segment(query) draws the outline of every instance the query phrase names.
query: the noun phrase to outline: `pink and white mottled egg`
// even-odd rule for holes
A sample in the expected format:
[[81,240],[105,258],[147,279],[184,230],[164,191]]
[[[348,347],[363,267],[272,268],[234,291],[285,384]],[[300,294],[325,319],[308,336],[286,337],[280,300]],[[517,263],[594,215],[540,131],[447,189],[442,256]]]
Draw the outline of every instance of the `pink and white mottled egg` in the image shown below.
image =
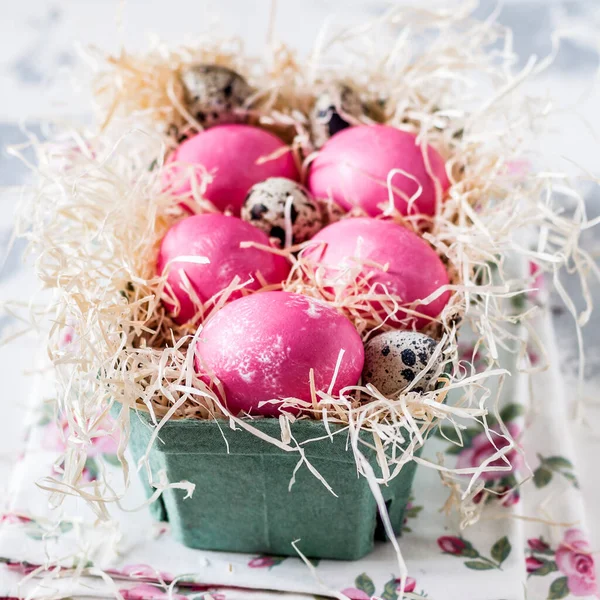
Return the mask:
[[[434,215],[436,210],[437,201],[441,201],[450,184],[446,174],[444,160],[432,146],[427,146],[425,151],[417,142],[414,134],[384,125],[352,127],[339,132],[325,144],[311,165],[307,185],[312,194],[317,198],[330,198],[347,210],[355,206],[361,208],[370,216],[376,216],[382,213],[380,205],[389,203],[388,174],[395,169],[399,170],[391,180],[395,208],[404,215],[413,214]],[[422,190],[409,206],[409,201],[419,190],[420,185]]]
[[[389,294],[400,298],[403,305],[415,304],[414,308],[425,315],[434,318],[438,316],[449,300],[450,292],[445,292],[427,304],[420,304],[418,300],[424,299],[441,287],[449,283],[448,273],[442,261],[428,243],[414,233],[392,222],[364,217],[344,219],[328,226],[315,235],[312,240],[316,245],[304,254],[310,260],[325,267],[329,277],[342,272],[357,262],[354,258],[389,266],[387,271],[369,266],[363,267],[362,274],[371,276],[370,283],[384,285]],[[430,322],[425,316],[403,322],[405,327],[412,326],[411,320],[419,329]],[[395,322],[407,318],[406,312],[398,310],[394,316]],[[377,293],[384,293],[383,288],[378,286]],[[376,309],[385,314],[380,305]]]
[[253,185],[270,177],[284,177],[295,181],[299,180],[299,174],[292,153],[278,137],[260,128],[239,124],[229,124],[216,126],[201,132],[182,143],[169,158],[168,163],[178,162],[182,165],[169,167],[165,170],[164,183],[178,188],[174,191],[179,195],[184,195],[191,191],[191,184],[188,178],[180,187],[176,186],[186,173],[186,165],[193,165],[199,168],[193,175],[200,183],[204,169],[214,177],[203,196],[210,201],[221,211],[230,210],[233,214],[238,215],[248,192]]
[[[256,278],[257,271],[269,283],[279,283],[287,277],[291,266],[286,259],[268,251],[251,247],[240,248],[241,242],[254,242],[268,247],[269,239],[263,232],[236,217],[214,214],[204,214],[185,218],[171,227],[161,242],[157,263],[157,271],[160,275],[168,268],[168,282],[179,305],[178,310],[175,303],[165,302],[175,321],[181,324],[191,319],[198,309],[186,288],[185,278],[187,278],[200,301],[204,302],[227,287],[237,275],[243,283],[252,277],[253,281],[247,285],[247,289],[258,289],[262,285]],[[206,257],[210,262],[206,264],[196,264],[182,259],[189,257]],[[238,291],[232,298],[240,297]]]
[[350,321],[323,302],[302,295],[278,291],[252,294],[234,301],[224,307],[207,321],[196,345],[196,367],[199,372],[216,376],[224,387],[228,409],[234,414],[244,411],[256,415],[275,416],[279,414],[278,404],[268,403],[258,406],[264,400],[294,398],[311,401],[309,377],[310,369],[314,369],[315,390],[327,391],[333,377],[340,351],[344,351],[333,389],[334,395],[346,386],[356,385],[359,380],[364,362],[364,352],[361,338]]

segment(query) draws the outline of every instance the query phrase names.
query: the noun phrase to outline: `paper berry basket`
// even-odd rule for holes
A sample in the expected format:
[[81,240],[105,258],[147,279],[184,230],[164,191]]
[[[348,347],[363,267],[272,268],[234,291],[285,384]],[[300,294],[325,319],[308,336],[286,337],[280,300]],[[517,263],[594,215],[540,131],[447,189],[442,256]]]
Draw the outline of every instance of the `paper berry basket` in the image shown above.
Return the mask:
[[[515,444],[505,427],[500,431],[507,441],[481,466],[462,470],[419,456],[433,430],[454,430],[459,441],[466,421],[475,421],[489,431],[486,416],[495,410],[495,380],[506,373],[499,364],[499,347],[526,357],[523,331],[534,307],[525,300],[532,280],[526,267],[516,274],[507,268],[510,255],[556,274],[565,265],[583,268],[592,260],[577,247],[583,212],[575,220],[553,202],[556,173],[535,173],[524,159],[539,101],[517,93],[527,73],[514,73],[514,55],[493,50],[510,37],[498,26],[471,20],[466,11],[427,13],[403,7],[368,26],[323,36],[305,63],[283,44],[272,45],[265,61],[246,56],[239,41],[207,38],[191,48],[158,47],[144,56],[91,54],[98,66],[93,83],[101,116],[96,127],[59,129],[48,142],[31,141],[38,153],[38,188],[22,214],[22,229],[38,256],[36,264],[42,283],[55,291],[48,353],[56,365],[61,413],[70,425],[62,477],[45,482],[57,503],[66,489],[85,498],[100,518],[110,518],[106,505],[125,494],[129,471],[124,468],[124,490],[115,494],[115,481],[94,482],[92,490],[81,478],[88,446],[107,432],[106,417],[112,410],[121,439],[118,457],[126,468],[129,445],[157,515],[171,522],[175,536],[192,547],[353,559],[367,553],[383,530],[395,546],[417,462],[437,469],[469,523],[479,511],[472,499],[483,489],[482,471],[501,470]],[[200,242],[232,225],[246,234],[210,259],[195,248],[169,251],[171,231]],[[252,354],[246,345],[278,318],[267,353]],[[251,269],[222,282],[231,255],[241,253]],[[286,180],[280,209],[268,199],[282,193],[281,182],[262,187],[256,203],[254,181],[275,176]],[[241,127],[269,143],[271,150],[235,138]],[[416,337],[415,328],[425,335],[410,349],[394,337],[400,331]],[[458,348],[458,332],[474,334],[471,355]],[[281,316],[301,303],[305,312],[291,325]],[[214,224],[195,237],[184,227],[199,222]],[[208,148],[197,141],[217,138],[224,131],[234,136]],[[253,319],[244,321],[234,307],[253,305]],[[255,306],[285,296],[293,306]],[[349,139],[364,158],[357,162],[351,157]],[[297,388],[272,387],[283,378]],[[342,273],[334,267],[339,253],[344,259]],[[377,145],[364,141],[372,135],[382,136]],[[539,230],[545,233],[530,244],[530,234]],[[280,359],[294,346],[295,359]],[[333,159],[337,170],[324,179]],[[445,370],[444,387],[434,384]],[[372,254],[377,244],[389,254]]]
[[[306,458],[331,487],[331,492],[305,468],[299,471],[290,490],[290,477],[298,462],[297,457],[274,446],[245,431],[222,430],[215,422],[188,419],[166,423],[160,436],[165,442],[152,447],[149,464],[154,472],[164,471],[169,481],[187,480],[196,485],[192,499],[181,489],[166,490],[158,501],[150,505],[154,518],[170,522],[172,534],[185,545],[201,549],[280,555],[297,555],[297,549],[307,557],[354,560],[371,552],[375,541],[386,539],[375,499],[366,478],[358,475],[354,455],[348,447],[349,438],[334,425],[329,438],[321,422],[305,420],[291,425],[291,431],[299,444],[318,437],[320,441],[306,444]],[[394,532],[400,535],[416,467],[416,462],[410,462],[390,484],[381,489]],[[147,416],[140,420],[133,419],[130,443],[132,454],[137,461],[145,454],[151,435]],[[271,436],[278,436],[279,424],[276,419],[262,419],[253,424],[258,430]],[[364,456],[374,469],[378,469],[375,451],[365,451]],[[156,492],[142,472],[142,479],[148,496]],[[227,441],[228,451],[224,450],[224,437]]]

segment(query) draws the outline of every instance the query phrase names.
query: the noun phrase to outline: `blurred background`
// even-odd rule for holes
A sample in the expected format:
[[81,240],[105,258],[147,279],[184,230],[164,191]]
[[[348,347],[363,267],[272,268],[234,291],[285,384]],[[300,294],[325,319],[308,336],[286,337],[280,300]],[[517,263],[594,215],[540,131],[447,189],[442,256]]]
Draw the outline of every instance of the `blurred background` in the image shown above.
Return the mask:
[[[304,0],[300,2],[260,0],[221,0],[217,2],[194,0],[27,0],[0,4],[0,248],[4,262],[0,275],[0,303],[17,300],[26,303],[33,299],[36,287],[32,263],[23,264],[24,242],[17,241],[8,255],[14,208],[31,173],[26,166],[6,152],[5,147],[25,141],[27,131],[39,135],[49,119],[89,118],[89,105],[85,96],[72,92],[80,81],[70,73],[79,62],[78,47],[93,45],[114,53],[124,45],[130,50],[144,49],[155,36],[172,44],[194,39],[195,35],[209,29],[243,37],[250,51],[260,53],[273,23],[274,36],[306,54],[320,28],[329,18],[332,23],[359,23],[384,11],[390,2],[343,0]],[[600,94],[599,90],[600,4],[597,0],[506,0],[500,8],[497,2],[483,0],[475,10],[475,16],[484,17],[499,9],[498,21],[514,30],[514,45],[523,66],[531,54],[541,58],[553,51],[553,36],[561,36],[561,47],[551,68],[531,85],[553,100],[552,132],[538,140],[548,164],[577,177],[585,170],[600,175]],[[23,420],[40,343],[34,335],[27,335],[0,349],[0,367],[3,378],[0,429],[0,493],[4,492],[23,433]],[[586,330],[585,409],[582,419],[564,425],[572,429],[579,454],[600,453],[599,435],[595,430],[600,422],[600,410],[596,390],[600,381],[600,310],[595,311]],[[569,383],[569,401],[576,402],[577,394],[573,380],[577,367],[578,354],[572,317],[562,308],[559,298],[552,299],[557,338],[562,352],[561,367]],[[588,514],[597,514],[600,503],[600,488],[585,490],[585,481],[599,476],[593,460],[579,461]],[[600,215],[600,195],[594,186],[581,182],[590,219]],[[16,318],[0,313],[0,337],[13,336],[25,327]],[[583,232],[583,245],[597,257],[600,253],[600,230]],[[442,3],[420,0],[419,7],[442,6],[451,12],[456,2],[450,0]],[[600,519],[596,519],[591,531],[595,549],[600,546]],[[575,291],[577,285],[566,276],[564,281],[582,307],[582,299]],[[600,285],[592,287],[596,304],[600,304]]]

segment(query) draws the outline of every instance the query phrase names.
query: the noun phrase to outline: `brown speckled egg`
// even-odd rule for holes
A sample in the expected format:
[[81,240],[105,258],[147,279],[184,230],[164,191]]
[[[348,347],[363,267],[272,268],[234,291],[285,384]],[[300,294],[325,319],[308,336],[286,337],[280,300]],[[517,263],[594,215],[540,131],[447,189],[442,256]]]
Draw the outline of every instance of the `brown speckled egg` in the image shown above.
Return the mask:
[[318,95],[311,114],[311,124],[313,141],[316,148],[320,148],[331,136],[352,125],[348,117],[355,118],[364,114],[364,108],[358,95],[352,88],[345,84],[339,83],[331,83],[324,87],[322,92]]
[[[365,346],[365,362],[363,372],[363,384],[370,383],[386,396],[391,397],[403,390],[415,379],[418,373],[424,369],[435,350],[437,345],[436,340],[424,334],[411,331],[399,331],[395,330],[380,334],[370,340]],[[421,392],[429,390],[438,373],[441,360],[441,354],[432,366],[411,391]]]
[[250,190],[241,211],[241,218],[263,231],[270,237],[278,238],[285,247],[286,228],[285,213],[287,201],[291,198],[290,215],[290,220],[292,228],[292,243],[299,243],[309,239],[320,230],[323,224],[321,208],[308,191],[301,185],[289,179],[278,177],[273,177],[254,185]]
[[217,124],[240,122],[245,120],[243,114],[239,112],[236,114],[235,110],[241,108],[252,92],[251,88],[243,77],[235,71],[223,66],[197,64],[184,68],[180,76],[185,92],[187,108],[191,115],[205,128]]

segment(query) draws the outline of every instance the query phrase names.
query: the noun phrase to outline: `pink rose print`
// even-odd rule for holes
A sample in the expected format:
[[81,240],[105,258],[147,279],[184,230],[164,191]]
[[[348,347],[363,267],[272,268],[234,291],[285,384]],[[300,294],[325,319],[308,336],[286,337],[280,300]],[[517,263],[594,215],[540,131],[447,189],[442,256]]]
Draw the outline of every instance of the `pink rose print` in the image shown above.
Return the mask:
[[483,554],[473,546],[473,544],[464,538],[455,536],[441,536],[437,541],[439,547],[444,554],[464,559],[469,559],[463,563],[466,568],[477,570],[481,570],[502,569],[502,564],[508,557],[513,549],[507,536],[503,536],[494,542],[489,551],[489,556]]
[[532,556],[530,556],[526,558],[526,567],[527,573],[532,573],[536,571],[542,566],[544,565],[544,562]]
[[520,500],[520,496],[518,492],[512,491],[510,493],[505,495],[501,502],[502,505],[507,507],[516,505]]
[[476,504],[480,504],[486,496],[485,495],[485,491],[483,490],[479,492],[474,496],[473,497],[473,503]]
[[[490,428],[490,435],[494,443],[489,440],[485,432],[481,432],[473,438],[471,446],[463,449],[458,456],[457,464],[457,468],[476,468],[500,450],[506,448],[510,443],[501,432],[497,425]],[[522,465],[523,460],[520,454],[513,448],[506,453],[503,458],[499,458],[489,463],[487,467],[507,467],[504,457],[510,464],[512,470],[502,472],[498,471],[488,472],[483,472],[480,477],[487,481],[495,480],[501,477],[505,477],[511,473],[515,473]],[[519,427],[514,423],[507,423],[506,427],[512,438],[516,440],[519,437],[520,431]]]
[[[87,459],[81,475],[82,480],[88,482],[95,481],[98,477],[100,470],[98,457],[102,457],[103,461],[118,467],[120,463],[116,455],[119,432],[113,429],[113,422],[107,416],[95,431],[95,435],[86,449]],[[57,423],[55,419],[50,418],[44,428],[44,437],[41,447],[61,454],[65,452],[69,436],[76,437],[76,433],[69,431],[69,423],[65,417],[61,417]],[[54,464],[53,473],[58,474],[62,473],[63,465]]]
[[556,552],[555,557],[556,564],[561,572],[567,576],[567,582],[569,590],[574,596],[586,596],[596,594],[598,590],[595,575],[594,562],[589,544],[582,531],[573,527],[566,532],[563,539]]
[[518,503],[520,499],[520,494],[518,489],[509,487],[507,484],[502,486],[490,488],[496,493],[486,495],[486,490],[482,490],[473,497],[473,503],[478,504],[486,498],[488,500],[492,498],[496,499],[502,505],[506,507],[512,506]]
[[75,329],[70,325],[66,325],[61,331],[58,345],[60,349],[64,349],[71,345],[74,340],[75,336]]
[[512,506],[518,503],[520,499],[520,494],[518,489],[513,489],[509,486],[503,486],[495,490],[501,495],[497,497],[503,506]]
[[530,161],[526,159],[514,159],[516,160],[507,161],[505,167],[506,165],[506,171],[508,175],[516,177],[521,178],[530,173],[532,169],[532,165]]
[[530,549],[534,551],[543,552],[547,551],[551,547],[545,542],[539,538],[530,538],[527,542]]
[[161,580],[166,583],[170,583],[174,578],[171,574],[160,572],[148,565],[142,564],[136,564],[132,565],[127,565],[115,572],[119,574],[135,579],[146,579],[155,581],[159,581]]
[[88,456],[95,456],[99,454],[116,454],[118,449],[118,439],[114,438],[120,434],[116,431],[112,431],[112,423],[105,423],[102,428],[98,431],[99,435],[91,439],[91,448],[88,452]]
[[545,284],[544,275],[539,266],[533,262],[529,262],[529,272],[532,279],[531,288],[536,288],[529,292],[529,297],[532,299],[536,299],[542,289],[543,290]]
[[258,557],[250,560],[248,564],[249,568],[267,568],[273,566],[274,561],[271,557],[265,556],[263,557]]
[[460,555],[466,547],[465,542],[460,538],[452,536],[443,536],[438,538],[437,542],[441,550],[447,554]]
[[32,521],[32,519],[23,515],[20,515],[16,513],[4,513],[0,518],[0,523],[8,523],[12,524],[21,523],[28,523]]
[[61,419],[60,425],[53,420],[52,420],[45,426],[44,433],[44,438],[42,442],[43,449],[63,452],[66,448],[66,440],[68,436],[68,426],[67,422]]
[[[401,578],[393,578],[386,583],[380,595],[376,593],[376,586],[372,579],[365,573],[361,573],[354,581],[354,587],[346,588],[340,592],[350,600],[370,600],[374,597],[389,598],[399,599],[399,594],[401,590]],[[405,584],[404,592],[409,593],[414,592],[416,585],[416,580],[411,577],[407,577]]]
[[5,565],[8,570],[12,572],[18,573],[23,575],[27,575],[39,568],[38,565],[34,565],[25,561],[12,561],[8,559],[2,559],[2,561]]
[[186,596],[181,594],[172,594],[157,587],[147,584],[143,584],[127,589],[120,589],[119,592],[125,600],[186,600]]
[[153,525],[153,535],[154,539],[157,539],[161,537],[170,531],[168,524],[162,523],[156,523],[154,524]]
[[[415,579],[411,577],[407,577],[404,590],[407,593],[413,592],[415,590],[416,586],[416,581]],[[395,580],[398,587],[397,586],[397,591],[399,592],[401,588],[401,579],[399,578]]]
[[527,348],[527,355],[529,359],[531,366],[536,366],[540,361],[540,356],[531,348]]
[[341,593],[351,600],[370,600],[371,596],[368,595],[364,592],[355,588],[347,588],[343,590],[342,589]]
[[[104,421],[96,431],[98,435],[92,439],[87,454],[88,458],[92,458],[100,454],[116,454],[118,446],[118,441],[114,437],[118,436],[118,432],[113,430],[113,423],[106,417]],[[62,417],[57,424],[53,419],[45,428],[45,434],[43,442],[43,447],[48,450],[63,452],[67,449],[66,441],[70,435],[68,422],[66,418]]]
[[272,556],[266,556],[259,556],[252,559],[248,562],[248,567],[257,569],[258,568],[271,568],[278,565],[284,561],[286,557]]

